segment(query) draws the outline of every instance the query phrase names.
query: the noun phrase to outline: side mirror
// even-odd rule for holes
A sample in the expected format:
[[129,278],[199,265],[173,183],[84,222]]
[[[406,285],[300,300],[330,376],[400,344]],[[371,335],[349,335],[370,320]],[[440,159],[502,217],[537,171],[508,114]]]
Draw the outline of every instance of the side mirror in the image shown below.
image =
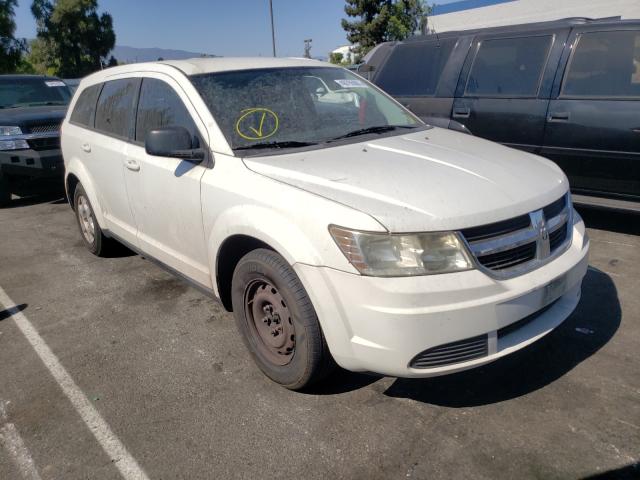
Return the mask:
[[205,155],[204,150],[200,148],[197,139],[194,139],[189,131],[183,127],[164,127],[164,128],[152,130],[147,133],[145,144],[145,149],[148,154],[154,156],[169,157],[181,159],[195,163],[199,163],[204,159]]
[[326,90],[322,87],[318,87],[315,92],[316,92],[317,95],[320,96],[324,95],[326,92]]

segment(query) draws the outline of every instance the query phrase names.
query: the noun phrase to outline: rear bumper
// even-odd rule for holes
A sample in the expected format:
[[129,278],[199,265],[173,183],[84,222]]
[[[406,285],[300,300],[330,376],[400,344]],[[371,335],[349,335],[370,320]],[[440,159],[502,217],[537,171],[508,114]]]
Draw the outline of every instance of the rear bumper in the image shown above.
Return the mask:
[[[342,367],[354,371],[367,371],[401,377],[427,377],[451,373],[488,363],[531,344],[555,328],[571,314],[580,299],[581,283],[588,266],[588,243],[583,222],[576,214],[572,244],[566,252],[547,264],[527,274],[506,280],[494,279],[477,270],[444,275],[400,278],[378,278],[356,275],[327,268],[296,264],[295,268],[313,302],[333,356]],[[466,341],[478,337],[486,338],[486,352],[476,358],[425,368],[417,368],[412,361],[423,352],[435,349],[438,358],[437,348],[456,342]],[[527,318],[526,322],[505,328]]]

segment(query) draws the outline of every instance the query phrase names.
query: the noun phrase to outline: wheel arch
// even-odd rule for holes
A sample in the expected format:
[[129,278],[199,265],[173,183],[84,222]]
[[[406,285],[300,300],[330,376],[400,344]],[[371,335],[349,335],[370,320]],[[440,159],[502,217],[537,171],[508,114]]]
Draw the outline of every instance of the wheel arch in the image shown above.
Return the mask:
[[65,180],[65,188],[67,193],[67,197],[72,209],[75,209],[74,204],[74,195],[78,184],[81,184],[86,193],[93,208],[94,214],[101,228],[105,228],[105,223],[97,193],[93,182],[88,172],[82,163],[76,160],[72,160],[66,167]]
[[240,205],[230,209],[218,217],[209,235],[210,256],[212,279],[215,293],[228,311],[232,311],[230,295],[233,272],[237,263],[244,255],[257,248],[267,248],[279,254],[291,265],[300,262],[316,265],[321,263],[320,257],[309,238],[292,222],[282,215],[268,208],[245,205]]

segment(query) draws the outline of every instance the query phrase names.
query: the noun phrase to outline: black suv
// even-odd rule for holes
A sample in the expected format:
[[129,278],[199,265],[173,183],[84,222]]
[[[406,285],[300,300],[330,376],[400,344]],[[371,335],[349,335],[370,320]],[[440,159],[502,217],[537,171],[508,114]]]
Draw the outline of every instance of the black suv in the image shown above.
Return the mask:
[[12,194],[27,195],[44,191],[63,191],[64,166],[60,150],[60,125],[65,115],[71,97],[71,93],[65,82],[53,77],[24,75],[0,75],[0,206],[8,203]]
[[634,20],[573,18],[550,22],[416,36],[406,41],[381,44],[369,54],[359,70],[428,123],[469,133],[550,158],[565,171],[570,180],[576,203],[585,203],[640,211],[640,20]]

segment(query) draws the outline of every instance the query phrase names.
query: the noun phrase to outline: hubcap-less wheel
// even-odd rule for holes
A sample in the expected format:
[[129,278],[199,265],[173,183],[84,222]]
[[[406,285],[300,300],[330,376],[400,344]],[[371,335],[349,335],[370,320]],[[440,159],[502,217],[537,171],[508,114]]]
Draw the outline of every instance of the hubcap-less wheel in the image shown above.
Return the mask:
[[93,244],[95,239],[95,225],[91,211],[91,208],[87,199],[83,194],[78,197],[78,202],[77,213],[82,233],[85,239],[89,244]]
[[256,345],[260,352],[274,364],[282,366],[290,363],[295,351],[295,330],[289,310],[282,296],[274,286],[264,279],[252,281],[245,289],[245,315],[249,328],[256,340]]

